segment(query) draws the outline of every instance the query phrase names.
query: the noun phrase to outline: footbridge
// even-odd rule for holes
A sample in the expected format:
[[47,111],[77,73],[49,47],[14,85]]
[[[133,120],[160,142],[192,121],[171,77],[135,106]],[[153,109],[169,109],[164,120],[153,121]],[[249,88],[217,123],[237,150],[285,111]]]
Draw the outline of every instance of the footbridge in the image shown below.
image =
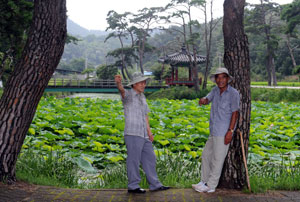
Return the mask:
[[[117,93],[118,91],[117,87],[114,80],[90,80],[70,79],[56,78],[52,78],[49,82],[45,92],[67,92],[88,93]],[[167,88],[168,86],[164,81],[150,80],[147,84],[146,89],[145,87],[145,92],[154,92],[159,90],[162,88]],[[125,88],[126,86],[129,82],[124,81],[123,84]]]

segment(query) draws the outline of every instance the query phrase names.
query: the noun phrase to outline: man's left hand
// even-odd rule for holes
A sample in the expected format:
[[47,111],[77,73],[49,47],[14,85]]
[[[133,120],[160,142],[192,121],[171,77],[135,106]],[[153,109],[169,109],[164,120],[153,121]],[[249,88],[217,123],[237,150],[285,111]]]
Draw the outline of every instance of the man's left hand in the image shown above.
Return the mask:
[[148,137],[149,135],[149,139],[152,143],[154,139],[154,138],[153,134],[149,134]]
[[232,139],[233,133],[234,132],[228,131],[227,132],[224,139],[224,144],[226,145],[230,143]]

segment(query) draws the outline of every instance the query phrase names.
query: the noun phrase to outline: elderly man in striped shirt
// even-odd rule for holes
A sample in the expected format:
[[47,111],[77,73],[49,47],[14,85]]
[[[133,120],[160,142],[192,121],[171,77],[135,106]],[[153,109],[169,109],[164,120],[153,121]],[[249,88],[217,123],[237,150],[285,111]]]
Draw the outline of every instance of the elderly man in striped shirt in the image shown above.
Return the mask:
[[131,82],[127,85],[132,89],[124,89],[120,75],[115,75],[115,81],[121,96],[124,109],[125,121],[125,125],[124,134],[127,151],[127,161],[126,159],[128,182],[128,193],[145,193],[146,191],[139,186],[141,179],[139,171],[140,163],[146,175],[150,191],[160,191],[169,189],[169,187],[163,186],[159,180],[156,171],[156,157],[153,149],[152,142],[154,138],[150,128],[148,116],[149,110],[145,97],[143,93],[146,86],[146,82],[149,78],[144,76],[138,72],[134,72]]

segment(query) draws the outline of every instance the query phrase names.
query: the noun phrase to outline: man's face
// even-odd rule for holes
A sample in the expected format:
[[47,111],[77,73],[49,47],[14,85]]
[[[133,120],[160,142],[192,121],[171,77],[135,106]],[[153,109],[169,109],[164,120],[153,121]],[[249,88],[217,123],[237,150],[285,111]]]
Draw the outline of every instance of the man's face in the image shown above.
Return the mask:
[[146,81],[143,81],[133,84],[133,89],[138,93],[143,93],[146,86]]
[[221,73],[223,74],[219,74],[215,76],[215,80],[217,85],[219,88],[223,88],[227,86],[228,85],[229,77],[226,73]]

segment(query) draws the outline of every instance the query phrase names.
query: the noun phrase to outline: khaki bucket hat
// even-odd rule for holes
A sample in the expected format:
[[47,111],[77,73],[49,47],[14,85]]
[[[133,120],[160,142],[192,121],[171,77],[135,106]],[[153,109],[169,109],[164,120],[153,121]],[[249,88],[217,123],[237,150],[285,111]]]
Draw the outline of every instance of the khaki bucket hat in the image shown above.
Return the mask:
[[215,75],[221,74],[224,73],[228,75],[229,77],[229,81],[227,82],[231,82],[233,79],[233,77],[231,76],[226,68],[217,68],[215,72],[216,73],[214,73],[210,75],[210,79],[215,83],[216,82],[215,79]]
[[131,80],[127,85],[127,86],[131,86],[136,83],[143,81],[146,81],[144,80],[148,81],[150,79],[149,77],[145,77],[141,72],[134,72],[132,76]]

